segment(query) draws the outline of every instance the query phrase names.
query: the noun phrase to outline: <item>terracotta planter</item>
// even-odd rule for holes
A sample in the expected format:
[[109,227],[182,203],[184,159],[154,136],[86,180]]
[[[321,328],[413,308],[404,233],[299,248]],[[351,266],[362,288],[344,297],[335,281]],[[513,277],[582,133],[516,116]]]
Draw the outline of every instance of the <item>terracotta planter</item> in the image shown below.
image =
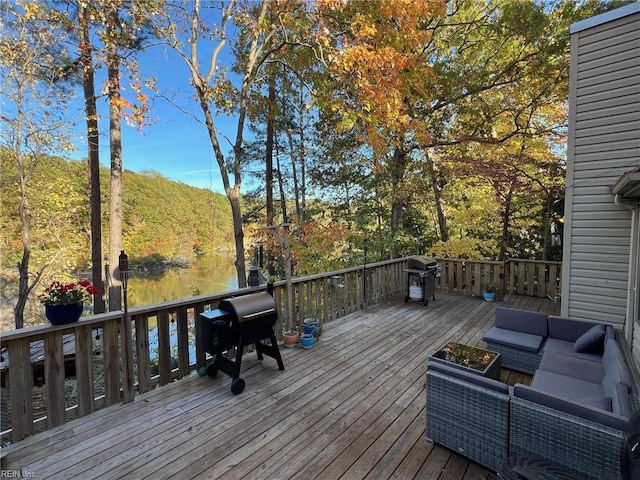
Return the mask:
[[299,340],[299,335],[296,331],[292,333],[284,333],[283,336],[283,340],[285,347],[290,348],[294,347],[298,344]]

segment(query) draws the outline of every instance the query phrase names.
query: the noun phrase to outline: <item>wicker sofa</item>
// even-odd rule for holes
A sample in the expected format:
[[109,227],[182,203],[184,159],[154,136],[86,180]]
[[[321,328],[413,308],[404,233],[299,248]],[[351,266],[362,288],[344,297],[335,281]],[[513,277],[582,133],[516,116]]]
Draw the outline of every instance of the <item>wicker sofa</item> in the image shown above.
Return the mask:
[[516,455],[539,458],[561,464],[580,478],[596,480],[621,480],[619,455],[629,418],[637,406],[637,389],[621,335],[610,325],[598,326],[594,323],[505,308],[497,308],[495,324],[484,337],[488,349],[502,353],[502,366],[534,375],[530,386],[520,384],[510,387],[503,383],[429,362],[427,370],[427,437],[462,454],[494,471],[498,471],[501,463],[509,456]]

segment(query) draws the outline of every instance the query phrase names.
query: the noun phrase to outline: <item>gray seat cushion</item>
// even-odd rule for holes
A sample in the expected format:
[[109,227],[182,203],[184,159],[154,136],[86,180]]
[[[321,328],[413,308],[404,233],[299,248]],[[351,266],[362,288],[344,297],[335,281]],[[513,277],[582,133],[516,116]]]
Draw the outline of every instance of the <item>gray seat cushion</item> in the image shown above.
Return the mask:
[[545,351],[539,367],[538,371],[542,370],[589,382],[601,384],[605,375],[604,366],[600,363],[574,357]]
[[565,355],[600,363],[602,362],[602,354],[594,353],[587,353],[575,352],[574,347],[575,343],[571,341],[567,341],[554,338],[547,338],[543,348],[544,354],[548,353],[553,353]]
[[495,343],[531,352],[537,353],[544,342],[544,338],[543,336],[519,332],[508,329],[493,326],[483,337],[485,342]]
[[[538,390],[518,384],[514,385],[514,396],[574,415],[623,431],[627,428],[627,421],[624,417],[612,414],[604,409],[593,408],[589,407],[589,402],[575,401],[568,400],[558,397],[557,395],[545,393]],[[567,438],[571,437],[570,432],[567,432]],[[570,439],[579,441],[579,439]]]
[[533,378],[531,386],[537,390],[550,393],[556,396],[578,401],[595,397],[606,397],[602,384],[590,382],[585,380],[573,378],[563,375],[543,370],[537,370]]

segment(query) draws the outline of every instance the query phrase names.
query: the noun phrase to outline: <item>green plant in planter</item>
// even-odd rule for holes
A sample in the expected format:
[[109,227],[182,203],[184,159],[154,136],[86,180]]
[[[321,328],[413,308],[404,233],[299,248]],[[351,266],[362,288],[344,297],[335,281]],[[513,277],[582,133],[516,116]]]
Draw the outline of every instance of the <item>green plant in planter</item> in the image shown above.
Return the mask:
[[321,321],[311,317],[303,320],[303,325],[304,325],[303,329],[303,333],[312,334],[317,341],[321,335],[322,331],[322,326]]
[[485,288],[484,292],[485,291],[487,293],[496,293],[496,290],[497,288],[495,284],[488,284]]
[[484,300],[490,302],[494,300],[496,296],[496,285],[494,284],[489,284],[485,286],[485,287],[483,295]]

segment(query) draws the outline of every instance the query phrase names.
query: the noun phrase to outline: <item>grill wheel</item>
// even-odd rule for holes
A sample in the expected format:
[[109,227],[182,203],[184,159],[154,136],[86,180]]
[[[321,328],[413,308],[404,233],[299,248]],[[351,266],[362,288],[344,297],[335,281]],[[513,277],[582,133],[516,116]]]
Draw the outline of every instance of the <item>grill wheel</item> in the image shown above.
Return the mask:
[[245,388],[246,383],[245,382],[242,378],[237,378],[232,381],[231,388],[231,392],[235,395],[242,393]]

